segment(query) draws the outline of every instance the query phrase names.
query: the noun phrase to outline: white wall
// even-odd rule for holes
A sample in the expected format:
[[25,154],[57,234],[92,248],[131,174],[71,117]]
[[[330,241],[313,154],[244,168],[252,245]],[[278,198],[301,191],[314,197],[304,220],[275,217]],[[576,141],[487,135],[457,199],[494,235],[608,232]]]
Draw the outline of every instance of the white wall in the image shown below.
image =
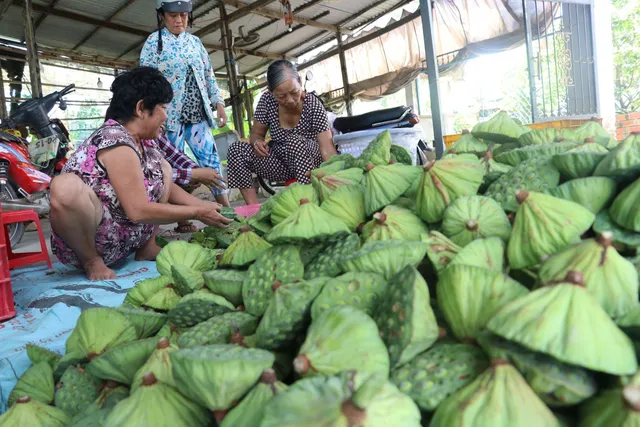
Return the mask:
[[594,15],[595,19],[594,24],[595,51],[598,82],[598,94],[600,105],[600,114],[603,119],[603,125],[610,132],[615,133],[615,106],[614,83],[613,48],[613,43],[611,21],[611,7],[610,0],[594,0]]

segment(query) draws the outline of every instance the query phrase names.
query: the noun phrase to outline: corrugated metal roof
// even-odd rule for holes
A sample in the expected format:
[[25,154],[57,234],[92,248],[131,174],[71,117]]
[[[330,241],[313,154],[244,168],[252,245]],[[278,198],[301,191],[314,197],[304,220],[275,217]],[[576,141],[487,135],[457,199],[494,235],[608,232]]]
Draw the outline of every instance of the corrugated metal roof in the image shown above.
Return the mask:
[[[333,36],[331,32],[305,25],[289,34],[282,18],[278,19],[266,17],[252,13],[231,23],[230,27],[235,37],[239,34],[239,28],[243,25],[245,32],[257,32],[260,36],[259,42],[241,49],[284,55],[294,56]],[[311,0],[290,0],[296,17],[309,19],[316,18],[319,23],[335,25],[351,18],[344,26],[352,28],[389,11],[402,0],[326,0],[307,7]],[[145,37],[126,32],[102,28],[82,45],[77,51],[127,60],[136,60]],[[36,36],[38,43],[49,47],[70,49],[97,29],[96,25],[86,23],[57,16],[49,15],[37,29]],[[124,8],[111,22],[135,29],[151,32],[157,28],[155,9],[156,0],[137,0]],[[106,20],[127,3],[127,0],[59,0],[54,7],[59,11],[67,11],[95,19]],[[22,39],[23,33],[21,8],[12,4],[0,25],[0,36]],[[198,0],[194,9],[196,16],[201,15],[194,25],[193,32],[219,20],[219,9],[209,0]],[[257,56],[245,56],[237,54],[239,73],[261,72],[264,67],[256,68],[259,64],[268,62]],[[208,45],[221,45],[221,32],[217,30],[201,38]],[[224,55],[220,52],[213,52],[211,58],[214,68],[224,72]],[[265,8],[282,14],[282,5],[275,0]],[[48,6],[51,0],[34,0],[34,4]],[[226,7],[228,15],[237,9],[230,5]],[[124,56],[127,49],[136,48]],[[302,11],[295,13],[295,9],[301,7]],[[241,0],[248,4],[253,0]],[[294,27],[301,24],[294,22]]]

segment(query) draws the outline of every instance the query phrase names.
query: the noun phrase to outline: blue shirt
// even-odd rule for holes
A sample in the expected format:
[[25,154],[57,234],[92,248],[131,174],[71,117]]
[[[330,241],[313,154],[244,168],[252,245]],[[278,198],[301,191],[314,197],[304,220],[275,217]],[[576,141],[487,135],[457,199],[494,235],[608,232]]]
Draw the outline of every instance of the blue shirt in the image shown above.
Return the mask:
[[144,45],[141,53],[140,66],[150,66],[158,69],[172,85],[174,97],[167,109],[168,118],[166,124],[168,131],[174,132],[178,130],[184,103],[187,72],[190,66],[196,79],[197,84],[204,103],[204,108],[209,126],[216,128],[215,117],[213,113],[212,105],[220,104],[224,105],[224,100],[216,81],[209,56],[199,38],[187,32],[183,32],[179,36],[175,36],[164,27],[162,33],[163,50],[158,54],[158,38],[159,32],[155,32],[150,35]]

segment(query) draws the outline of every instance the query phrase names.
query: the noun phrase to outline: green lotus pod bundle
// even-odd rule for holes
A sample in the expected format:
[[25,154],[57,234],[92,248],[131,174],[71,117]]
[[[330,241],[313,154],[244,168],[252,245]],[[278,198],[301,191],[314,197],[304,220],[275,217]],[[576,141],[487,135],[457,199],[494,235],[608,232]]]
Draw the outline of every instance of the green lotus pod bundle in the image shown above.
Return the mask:
[[227,414],[220,425],[220,427],[251,427],[260,426],[267,406],[271,401],[274,396],[285,391],[288,387],[283,383],[278,381],[276,373],[273,369],[265,369],[262,374],[259,381],[243,399],[240,403]]
[[359,185],[351,185],[341,187],[336,190],[329,196],[325,199],[321,205],[322,209],[329,214],[344,223],[351,231],[355,231],[362,222],[366,221],[365,206],[365,197],[364,188]]
[[338,376],[316,377],[303,379],[295,383],[285,391],[276,395],[266,407],[261,427],[310,426],[361,426],[365,427],[388,426],[419,427],[421,416],[418,408],[412,400],[387,381],[380,381],[380,377],[372,378],[360,385],[359,375],[351,372],[346,372]]
[[172,352],[170,356],[177,388],[183,395],[211,411],[215,411],[216,419],[220,421],[223,415],[255,385],[264,370],[271,367],[275,359],[273,354],[265,350],[246,348],[234,345],[212,345],[204,347],[189,349],[182,349]]
[[170,273],[166,276],[161,276],[156,278],[148,279],[136,283],[134,287],[128,291],[123,304],[140,308],[147,300],[160,291],[173,283],[173,279]]
[[225,250],[219,263],[220,267],[227,268],[243,268],[248,266],[254,262],[259,256],[272,246],[272,245],[260,237],[247,226],[241,228],[241,232],[237,239]]
[[428,227],[424,224],[420,218],[411,211],[404,208],[393,205],[389,205],[380,212],[374,214],[373,219],[362,227],[361,238],[363,242],[382,240],[397,240],[420,241],[423,234],[428,234]]
[[96,400],[100,393],[101,381],[90,374],[85,368],[77,366],[70,366],[64,373],[56,387],[55,400],[55,406],[63,410],[72,417],[82,412],[86,407]]
[[77,366],[84,365],[89,362],[88,356],[81,352],[67,352],[59,361],[53,370],[54,374],[54,379],[57,383],[66,371],[68,369],[72,366]]
[[347,153],[335,155],[329,159],[321,164],[320,168],[339,162],[344,163],[344,169],[355,167],[357,163],[357,159],[352,155]]
[[407,266],[390,280],[387,290],[374,315],[374,319],[380,331],[380,335],[388,348],[391,367],[396,367],[408,362],[418,354],[428,349],[439,338],[439,328],[430,304],[430,297],[428,285],[417,270],[411,266]]
[[396,385],[400,391],[411,397],[422,410],[431,412],[435,410],[443,400],[460,389],[473,381],[488,368],[489,362],[483,351],[479,347],[463,344],[437,344],[425,352],[420,354],[406,364],[395,369],[391,372],[390,381]]
[[613,427],[632,427],[640,425],[640,386],[638,387],[637,382],[620,388],[605,390],[600,393],[580,407],[580,427],[598,427],[602,426]]
[[18,399],[24,396],[28,396],[33,399],[46,404],[50,404],[54,401],[55,389],[53,371],[49,363],[45,360],[31,366],[25,372],[18,380],[8,398],[8,405],[12,406],[16,403]]
[[427,235],[422,235],[422,242],[427,245],[427,250],[426,254],[432,265],[438,274],[447,267],[462,249],[462,248],[454,243],[441,233],[436,231],[432,231]]
[[158,271],[161,275],[171,277],[171,266],[176,265],[183,265],[201,272],[210,270],[216,267],[217,262],[216,258],[217,252],[209,250],[197,245],[193,245],[181,240],[170,243],[160,251],[156,259],[156,264]]
[[386,130],[376,136],[363,151],[357,159],[358,166],[364,168],[370,163],[376,166],[381,166],[388,165],[391,159],[391,152],[392,140],[390,131]]
[[484,184],[489,184],[491,183],[504,174],[509,172],[513,167],[509,165],[498,162],[494,159],[493,149],[491,146],[488,151],[486,151],[481,159],[481,163],[484,169]]
[[85,411],[79,414],[72,418],[71,422],[70,427],[102,427],[112,409],[96,409],[89,411]]
[[246,271],[218,269],[203,273],[205,285],[209,290],[215,294],[223,297],[236,307],[242,304],[242,284],[247,275]]
[[469,154],[465,154],[450,158],[428,163],[424,168],[424,172],[417,195],[417,215],[428,223],[435,223],[441,221],[447,206],[460,197],[475,195],[483,181],[484,173],[484,168],[476,156]]
[[210,319],[195,326],[188,331],[180,335],[177,341],[177,345],[181,348],[188,348],[213,344],[228,344],[231,340],[232,336],[230,328],[234,326],[245,336],[251,335],[255,332],[258,325],[258,319],[250,314],[243,312],[230,312]]
[[204,281],[202,273],[187,266],[179,264],[171,265],[171,274],[174,280],[173,283],[174,288],[179,295],[185,296],[201,289],[204,287]]
[[274,246],[261,255],[249,269],[242,285],[242,297],[247,313],[260,317],[265,312],[273,294],[272,285],[277,282],[284,283],[290,283],[298,280],[302,280],[304,275],[304,266],[300,256],[299,249],[294,246]]
[[97,399],[92,403],[84,408],[81,412],[74,416],[71,422],[71,426],[76,427],[101,427],[104,423],[111,410],[121,401],[129,397],[129,389],[123,386],[119,386],[115,381],[107,381]]
[[176,306],[180,301],[181,297],[175,289],[173,285],[169,285],[157,292],[143,303],[141,307],[145,309],[150,309],[161,312],[167,312]]
[[308,176],[309,175],[312,180],[318,176],[316,175],[327,175],[336,173],[345,169],[346,162],[342,161],[336,161],[327,165],[323,165],[309,172]]
[[273,227],[270,219],[258,220],[255,216],[248,219],[247,223],[260,237],[264,237]]
[[542,265],[538,273],[540,281],[543,285],[551,285],[556,282],[561,281],[566,277],[569,271],[577,271],[583,274],[584,285],[589,293],[597,300],[605,311],[613,318],[617,318],[634,309],[638,304],[637,297],[639,290],[638,274],[633,264],[620,255],[613,245],[613,234],[609,232],[603,232],[597,238],[585,240],[575,245],[570,246],[548,258]]
[[428,244],[421,242],[390,240],[384,240],[380,241],[368,241],[356,252],[345,258],[340,264],[341,268],[346,272],[367,272],[380,274],[388,280],[407,266],[417,266],[421,263],[425,256],[428,248]]
[[451,154],[473,154],[480,157],[489,149],[489,144],[473,136],[468,129],[464,129],[460,137],[450,148],[445,151],[444,155]]
[[499,144],[495,143],[495,141],[489,141],[493,146],[493,154],[497,156],[501,154],[515,149],[520,148],[520,144],[517,142],[511,142]]
[[352,168],[339,171],[331,174],[327,174],[323,172],[312,174],[311,180],[313,186],[319,195],[321,201],[327,200],[333,192],[342,187],[360,184],[363,178],[363,169],[359,168]]
[[318,278],[313,280],[296,282],[287,284],[277,283],[272,286],[274,294],[256,330],[256,343],[257,347],[268,350],[284,350],[294,343],[300,334],[304,332],[311,319],[310,312],[311,304],[322,289],[327,280],[326,278]]
[[560,174],[556,167],[551,163],[551,157],[537,157],[525,161],[514,167],[507,173],[503,175],[490,185],[484,194],[487,197],[492,198],[502,205],[504,210],[514,212],[518,210],[518,203],[515,196],[518,191],[533,191],[537,192],[546,190],[557,187],[560,181]]
[[444,427],[505,426],[556,427],[560,426],[554,415],[533,391],[521,375],[514,367],[504,360],[494,360],[486,371],[472,382],[443,401],[437,409],[431,422],[430,427]]
[[609,205],[615,196],[617,187],[616,183],[613,179],[605,177],[589,177],[571,180],[555,188],[543,192],[554,197],[555,197],[575,202],[590,210],[592,213],[597,214]]
[[552,160],[554,165],[560,172],[562,176],[569,179],[582,178],[591,176],[600,162],[605,158],[609,151],[601,145],[595,142],[591,142],[591,139],[587,139],[585,144],[580,145],[564,153],[554,155]]
[[32,364],[35,365],[41,362],[46,361],[53,370],[57,364],[62,356],[54,352],[43,347],[28,343],[26,346],[26,351],[29,358]]
[[599,137],[609,139],[611,139],[611,136],[602,125],[598,123],[597,119],[592,119],[572,131],[572,132],[577,140],[583,140],[590,137]]
[[143,378],[142,383],[137,391],[128,398],[122,401],[111,411],[104,424],[105,427],[132,427],[137,426],[178,427],[205,427],[211,425],[212,417],[206,409],[184,396],[173,388],[158,381],[153,373],[147,373]]
[[609,210],[609,215],[618,225],[631,231],[640,232],[640,209],[639,205],[640,197],[640,178],[625,188],[615,199]]
[[136,330],[138,339],[148,338],[155,335],[165,324],[167,321],[167,317],[165,314],[144,310],[129,306],[121,306],[115,308],[115,310],[125,315],[126,317]]
[[410,210],[415,211],[415,202],[418,192],[422,178],[423,166],[414,166],[415,169],[420,171],[420,174],[418,174],[410,186],[401,197],[394,202],[397,206],[398,204],[402,205],[403,199],[407,199],[411,201],[412,205]]
[[517,198],[520,205],[517,212],[507,250],[509,265],[514,269],[521,269],[537,265],[542,261],[542,257],[551,255],[578,241],[581,235],[589,229],[595,220],[595,215],[584,207],[576,203],[543,194],[521,191],[517,193]]
[[504,111],[501,111],[493,116],[490,120],[476,124],[473,128],[471,132],[474,137],[486,140],[494,141],[500,143],[517,142],[520,136],[527,132],[524,128],[517,123],[514,119],[510,117],[508,113]]
[[579,143],[575,142],[566,142],[560,141],[547,144],[526,146],[509,151],[496,156],[494,160],[508,165],[515,166],[523,162],[532,158],[553,156],[559,154],[567,152],[579,146]]
[[209,291],[202,290],[195,293],[190,294],[182,299],[175,307],[168,312],[169,321],[174,325],[180,328],[188,328],[194,326],[211,318],[235,310],[235,306],[221,296],[210,293]]
[[410,212],[415,212],[416,210],[416,205],[415,200],[412,199],[408,197],[402,196],[404,197],[401,197],[393,203],[393,206],[395,206],[403,208],[412,211]]
[[480,267],[500,274],[504,268],[505,260],[504,256],[505,250],[505,245],[501,238],[493,237],[491,238],[481,239],[475,240],[460,250],[448,265],[450,267],[461,265]]
[[225,217],[225,218],[234,220],[238,216],[234,208],[230,207],[223,206],[220,210],[220,214]]
[[156,336],[160,338],[167,338],[172,345],[176,345],[179,338],[182,334],[186,332],[186,330],[183,330],[174,325],[170,324],[168,321],[159,332]]
[[362,372],[371,373],[388,373],[390,365],[388,350],[379,335],[379,331],[375,321],[361,310],[348,306],[333,307],[313,320],[307,332],[307,336],[294,361],[294,368],[297,373],[303,376],[328,375],[334,375],[346,370],[356,369]]
[[129,321],[125,315],[111,308],[93,308],[85,310],[80,316],[75,328],[71,333],[66,343],[66,353],[78,353],[85,357],[92,358],[117,345],[137,340],[137,334],[134,325]]
[[159,340],[158,336],[119,345],[110,349],[101,355],[93,359],[86,367],[87,372],[94,377],[99,379],[116,381],[122,384],[131,385],[135,374],[140,367],[145,363],[153,352]]
[[479,196],[466,196],[458,199],[449,205],[445,211],[442,224],[442,232],[456,244],[463,247],[475,240],[480,238],[493,237],[498,237],[507,242],[511,233],[511,224],[507,216],[500,205],[494,200],[487,197]]
[[519,283],[504,274],[478,267],[465,265],[450,265],[440,276],[437,285],[437,295],[438,305],[456,338],[464,342],[469,341],[473,342],[496,312],[510,302],[527,294],[528,290]]
[[67,427],[72,420],[66,412],[58,408],[53,407],[34,399],[32,399],[28,396],[23,396],[17,400],[16,404],[7,410],[4,414],[0,415],[0,425],[9,427],[18,426],[41,427]]
[[272,207],[271,221],[274,226],[278,225],[286,219],[299,208],[302,200],[306,200],[315,205],[320,205],[320,199],[317,192],[314,187],[310,185],[295,184],[283,191],[278,196]]
[[345,271],[341,268],[340,262],[352,254],[360,249],[360,238],[355,234],[351,234],[330,244],[323,249],[311,262],[306,265],[304,273],[304,278],[308,280],[320,277],[336,277]]
[[561,138],[569,141],[576,140],[576,136],[568,129],[544,128],[542,129],[536,129],[521,135],[518,139],[519,145],[523,147],[528,146],[549,144],[554,142]]
[[[513,301],[500,309],[488,323],[487,328],[495,334],[533,350],[552,356],[562,362],[613,375],[629,375],[637,371],[637,363],[633,343],[615,324],[593,296],[584,287],[583,274],[571,270],[563,281],[550,286],[541,288]],[[599,331],[596,336],[593,331]]]
[[106,381],[99,396],[94,403],[94,405],[98,405],[101,409],[111,409],[117,405],[121,401],[130,396],[129,389],[125,386],[120,385],[116,382],[112,381]]
[[601,233],[607,231],[613,233],[613,240],[615,245],[624,248],[628,247],[632,248],[640,246],[640,234],[630,230],[628,230],[620,226],[611,218],[609,209],[604,209],[597,214],[596,219],[593,226],[593,230],[597,233]]
[[168,339],[163,337],[158,342],[154,350],[146,361],[136,372],[131,383],[131,393],[133,394],[138,389],[142,382],[144,375],[151,371],[159,382],[175,388],[175,382],[173,377],[171,361],[169,356],[170,352],[175,351],[179,347],[170,343]]
[[552,407],[562,407],[576,405],[592,397],[598,390],[598,385],[593,373],[583,368],[563,363],[547,355],[529,350],[520,345],[496,336],[485,330],[478,337],[478,342],[492,359],[503,359],[508,361],[519,371],[536,394],[548,405]]
[[406,192],[420,175],[420,168],[399,164],[393,164],[381,166],[375,166],[372,162],[366,166],[367,172],[364,177],[363,182],[365,189],[365,213],[369,216],[395,201]]
[[382,276],[372,273],[360,272],[358,273],[347,273],[326,282],[320,293],[313,302],[311,309],[311,318],[316,319],[323,313],[336,306],[348,305],[360,309],[370,316],[373,316],[386,292],[387,288],[387,282]]
[[350,233],[349,227],[322,209],[316,204],[312,203],[307,199],[301,199],[299,208],[294,211],[289,217],[274,227],[265,237],[267,241],[275,245],[293,243],[291,244],[308,243],[328,242]]
[[640,171],[640,133],[634,132],[622,142],[612,149],[602,161],[598,165],[593,174],[596,176],[605,176],[624,179],[633,178],[637,176]]
[[411,155],[407,149],[403,147],[398,145],[392,144],[390,150],[391,154],[391,158],[390,163],[397,163],[406,165],[411,166],[413,165],[413,160]]
[[[228,248],[237,238],[241,232],[241,228],[245,225],[237,221],[233,222],[224,228],[212,227],[205,227],[203,231],[204,231],[208,238],[215,238],[217,242],[217,247],[224,249]],[[206,271],[210,270],[215,267],[215,263],[212,267],[200,271]]]
[[323,242],[317,242],[319,243],[305,244],[303,243],[295,246],[298,248],[300,254],[300,258],[305,267],[315,258],[329,246],[331,245],[331,243]]

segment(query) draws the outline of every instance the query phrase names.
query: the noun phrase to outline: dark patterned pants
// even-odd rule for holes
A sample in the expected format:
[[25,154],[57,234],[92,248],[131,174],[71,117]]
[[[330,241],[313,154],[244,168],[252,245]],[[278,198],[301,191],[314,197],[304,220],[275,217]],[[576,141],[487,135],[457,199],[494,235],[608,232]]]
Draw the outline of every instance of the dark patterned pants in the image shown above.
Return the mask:
[[234,143],[229,147],[228,156],[228,182],[229,188],[245,189],[253,187],[253,173],[268,181],[282,182],[295,178],[300,184],[309,184],[310,180],[305,173],[318,167],[322,162],[322,158],[317,141],[296,139],[291,142],[285,143],[274,143],[269,149],[269,156],[264,158],[256,155],[252,146],[248,143],[240,141]]

